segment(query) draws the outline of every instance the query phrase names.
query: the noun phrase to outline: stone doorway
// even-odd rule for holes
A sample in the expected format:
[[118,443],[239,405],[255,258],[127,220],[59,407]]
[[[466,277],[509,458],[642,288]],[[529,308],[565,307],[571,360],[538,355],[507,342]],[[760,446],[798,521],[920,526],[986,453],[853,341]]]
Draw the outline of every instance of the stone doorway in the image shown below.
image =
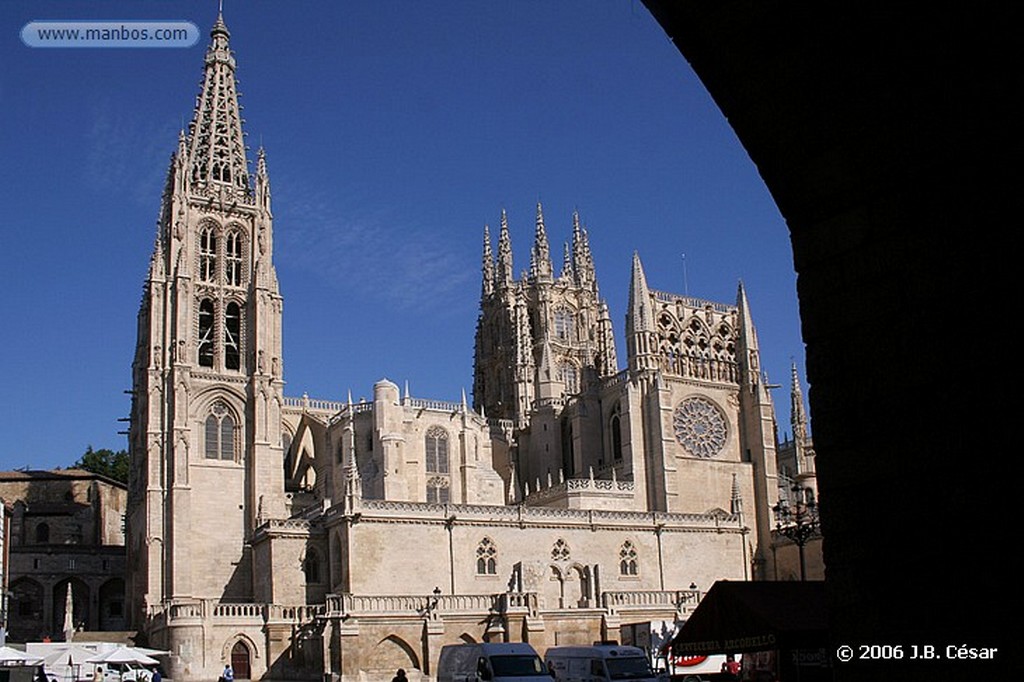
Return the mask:
[[242,679],[246,680],[251,679],[250,654],[248,647],[242,642],[238,640],[234,645],[231,651],[231,666],[234,672],[235,679]]

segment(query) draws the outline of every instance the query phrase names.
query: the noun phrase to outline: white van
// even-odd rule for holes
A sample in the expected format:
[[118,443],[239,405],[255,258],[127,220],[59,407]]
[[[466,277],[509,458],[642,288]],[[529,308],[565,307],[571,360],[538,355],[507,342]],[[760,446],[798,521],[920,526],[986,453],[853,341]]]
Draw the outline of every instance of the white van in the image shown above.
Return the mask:
[[477,644],[447,645],[442,647],[438,663],[437,682],[541,682],[545,679],[550,682],[550,676],[543,662],[529,643],[481,643]]
[[95,666],[103,668],[103,682],[150,682],[152,675],[152,671],[138,664],[132,663],[100,663]]
[[545,659],[550,672],[558,682],[610,682],[624,680],[639,682],[667,682],[667,676],[654,673],[644,652],[637,647],[614,645],[596,645],[587,647],[581,646],[566,646],[549,648],[546,652]]

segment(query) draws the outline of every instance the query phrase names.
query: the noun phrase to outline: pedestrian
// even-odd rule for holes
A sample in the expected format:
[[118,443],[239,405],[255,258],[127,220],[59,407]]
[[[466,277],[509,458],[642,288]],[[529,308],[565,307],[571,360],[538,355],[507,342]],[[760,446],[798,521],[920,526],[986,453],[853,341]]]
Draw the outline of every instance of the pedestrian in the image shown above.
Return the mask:
[[406,677],[406,673],[404,669],[399,668],[395,676],[392,680],[392,682],[408,682],[408,678]]
[[735,654],[727,654],[726,661],[722,663],[721,669],[721,673],[729,679],[739,679],[739,675],[741,667],[740,663],[735,660]]
[[158,668],[154,670],[151,678],[151,682],[162,682],[162,677]]
[[223,682],[234,682],[234,673],[232,668],[229,664],[225,666],[220,679]]

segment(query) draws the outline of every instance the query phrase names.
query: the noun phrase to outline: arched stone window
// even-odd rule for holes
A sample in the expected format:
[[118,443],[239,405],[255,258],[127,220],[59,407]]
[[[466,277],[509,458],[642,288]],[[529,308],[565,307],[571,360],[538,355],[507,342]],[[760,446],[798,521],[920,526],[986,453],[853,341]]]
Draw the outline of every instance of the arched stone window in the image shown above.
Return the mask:
[[638,575],[638,556],[635,548],[632,542],[628,540],[623,543],[619,553],[620,576],[634,576]]
[[449,455],[448,443],[449,439],[447,431],[440,427],[434,426],[428,429],[425,439],[425,465],[428,476],[426,494],[426,499],[428,503],[442,504],[450,502]]
[[617,413],[612,416],[610,423],[610,434],[613,457],[614,461],[620,461],[623,457],[621,425],[620,417]]
[[225,369],[236,370],[240,368],[240,327],[241,321],[239,304],[233,301],[227,304],[225,311],[224,338],[224,355]]
[[579,372],[576,366],[570,362],[564,362],[560,368],[560,379],[563,383],[565,387],[565,392],[571,394],[579,393]]
[[448,476],[434,476],[428,479],[426,493],[427,503],[440,504],[447,504],[450,500],[450,482]]
[[495,544],[490,538],[484,537],[476,549],[477,565],[477,575],[496,575],[497,571],[496,560],[497,552]]
[[558,308],[554,314],[554,321],[555,337],[560,340],[565,341],[570,341],[574,338],[575,330],[574,318],[572,312],[566,308]]
[[235,421],[223,403],[217,402],[213,406],[205,422],[205,445],[204,450],[206,459],[218,459],[231,461],[235,460]]
[[448,433],[442,428],[434,426],[427,431],[425,442],[426,454],[426,471],[429,473],[444,474],[449,474],[448,439]]
[[309,548],[306,553],[306,557],[303,563],[303,569],[306,583],[317,583],[321,582],[321,563],[319,554],[314,548]]
[[199,280],[205,282],[214,282],[216,277],[217,241],[217,235],[214,227],[209,226],[201,230],[200,234],[199,255]]
[[44,522],[40,522],[35,528],[35,544],[46,544],[50,542],[50,528],[48,524]]
[[240,232],[236,231],[232,231],[227,236],[225,242],[225,280],[227,285],[232,286],[240,286],[243,280],[242,273],[242,236]]
[[213,341],[214,313],[214,305],[210,299],[203,299],[200,303],[199,307],[198,330],[198,364],[202,367],[214,367],[214,345]]
[[553,546],[551,555],[553,560],[558,561],[567,561],[571,558],[569,545],[564,539],[560,538],[556,540]]

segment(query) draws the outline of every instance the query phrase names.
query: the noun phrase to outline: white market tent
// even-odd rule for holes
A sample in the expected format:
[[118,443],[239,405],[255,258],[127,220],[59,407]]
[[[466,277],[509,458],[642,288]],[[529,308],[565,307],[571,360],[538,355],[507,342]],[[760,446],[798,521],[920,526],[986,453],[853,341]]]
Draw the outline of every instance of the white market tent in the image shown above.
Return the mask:
[[0,666],[5,667],[19,667],[40,665],[44,663],[43,658],[6,646],[0,647]]
[[122,646],[115,649],[95,655],[87,659],[85,662],[94,664],[99,663],[135,663],[141,665],[158,665],[158,661],[145,653],[133,647]]

